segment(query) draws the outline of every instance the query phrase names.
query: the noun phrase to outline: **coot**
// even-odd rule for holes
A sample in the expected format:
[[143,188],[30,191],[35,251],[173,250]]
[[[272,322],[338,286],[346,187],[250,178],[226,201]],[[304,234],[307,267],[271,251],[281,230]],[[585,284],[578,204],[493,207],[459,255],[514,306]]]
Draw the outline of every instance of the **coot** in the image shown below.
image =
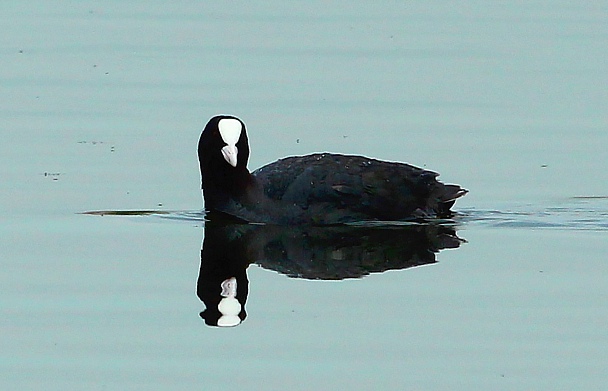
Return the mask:
[[199,138],[198,151],[202,181],[202,190],[207,214],[213,220],[214,216],[254,223],[285,225],[328,225],[374,221],[401,221],[452,217],[451,208],[456,199],[466,194],[466,190],[457,185],[447,185],[435,180],[439,174],[403,163],[387,162],[365,157],[328,153],[321,153],[283,158],[260,168],[250,173],[247,167],[249,148],[245,124],[235,116],[219,115],[210,119]]

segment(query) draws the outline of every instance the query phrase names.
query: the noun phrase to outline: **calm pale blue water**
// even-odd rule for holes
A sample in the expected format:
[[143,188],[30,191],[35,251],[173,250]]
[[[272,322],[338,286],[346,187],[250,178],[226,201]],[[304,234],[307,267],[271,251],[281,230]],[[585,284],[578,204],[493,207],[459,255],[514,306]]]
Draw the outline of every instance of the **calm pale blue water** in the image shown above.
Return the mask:
[[[95,2],[6,2],[0,5],[0,119],[0,267],[0,388],[32,390],[316,389],[509,390],[602,389],[608,382],[608,303],[608,65],[608,2],[539,2],[377,2],[237,3]],[[202,207],[195,143],[208,118],[220,112],[240,116],[249,127],[252,169],[284,156],[321,151],[349,153],[406,162],[440,172],[442,180],[463,185],[471,192],[459,202],[457,235],[468,242],[434,255],[438,263],[337,281],[290,278],[265,263],[248,267],[247,317],[237,328],[208,327],[198,314],[206,308],[197,296],[203,223],[192,217]],[[148,216],[97,216],[80,213],[101,210],[157,210],[171,214]],[[343,260],[342,251],[328,249],[334,260]]]

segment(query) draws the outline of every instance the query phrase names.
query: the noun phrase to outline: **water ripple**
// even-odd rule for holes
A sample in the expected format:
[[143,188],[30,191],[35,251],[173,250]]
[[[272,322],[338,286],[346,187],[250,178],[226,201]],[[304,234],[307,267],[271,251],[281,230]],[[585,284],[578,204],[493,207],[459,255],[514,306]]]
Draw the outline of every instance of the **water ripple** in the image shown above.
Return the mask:
[[541,207],[529,204],[507,206],[497,210],[486,210],[473,208],[460,210],[458,220],[462,225],[470,224],[499,227],[545,229],[586,230],[604,231],[608,230],[608,197],[575,197],[562,201],[558,205]]
[[[500,227],[534,229],[593,230],[598,231],[608,231],[608,197],[576,197],[561,201],[557,205],[545,206],[540,206],[532,204],[523,204],[503,205],[499,208],[493,209],[469,208],[458,210],[456,216],[452,219],[438,219],[426,221],[380,221],[353,223],[348,225],[359,227],[395,227],[425,225],[429,224],[434,225],[456,226],[479,225],[489,227]],[[204,211],[126,210],[85,211],[84,214],[96,215],[149,216],[172,220],[204,223],[206,220]]]

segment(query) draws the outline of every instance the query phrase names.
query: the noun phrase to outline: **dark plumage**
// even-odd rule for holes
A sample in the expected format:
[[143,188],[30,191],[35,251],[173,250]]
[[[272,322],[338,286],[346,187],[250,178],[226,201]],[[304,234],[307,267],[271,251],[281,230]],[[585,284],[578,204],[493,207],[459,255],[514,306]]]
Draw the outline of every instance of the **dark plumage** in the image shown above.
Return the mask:
[[216,116],[209,121],[201,135],[198,148],[205,208],[210,216],[219,215],[249,222],[289,225],[307,224],[324,225],[371,221],[395,221],[451,217],[450,209],[456,200],[468,191],[456,185],[445,185],[435,179],[439,174],[402,163],[387,162],[359,156],[324,153],[284,158],[269,164],[251,173],[247,169],[249,150],[245,124],[234,116]]

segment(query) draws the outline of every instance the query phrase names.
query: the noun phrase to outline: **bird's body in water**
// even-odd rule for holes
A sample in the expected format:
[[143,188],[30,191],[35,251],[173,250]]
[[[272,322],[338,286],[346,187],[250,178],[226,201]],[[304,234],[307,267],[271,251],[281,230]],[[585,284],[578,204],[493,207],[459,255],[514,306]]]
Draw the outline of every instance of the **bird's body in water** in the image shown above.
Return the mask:
[[228,217],[247,222],[286,225],[328,225],[372,221],[401,221],[423,219],[444,218],[452,216],[451,208],[456,199],[466,194],[466,190],[457,185],[446,185],[436,180],[437,173],[402,163],[389,162],[358,156],[327,153],[322,153],[284,158],[251,172],[247,168],[249,153],[248,139],[244,123],[235,116],[214,116],[207,124],[200,137],[198,151],[202,180],[202,188],[206,211],[212,219],[216,216]]

